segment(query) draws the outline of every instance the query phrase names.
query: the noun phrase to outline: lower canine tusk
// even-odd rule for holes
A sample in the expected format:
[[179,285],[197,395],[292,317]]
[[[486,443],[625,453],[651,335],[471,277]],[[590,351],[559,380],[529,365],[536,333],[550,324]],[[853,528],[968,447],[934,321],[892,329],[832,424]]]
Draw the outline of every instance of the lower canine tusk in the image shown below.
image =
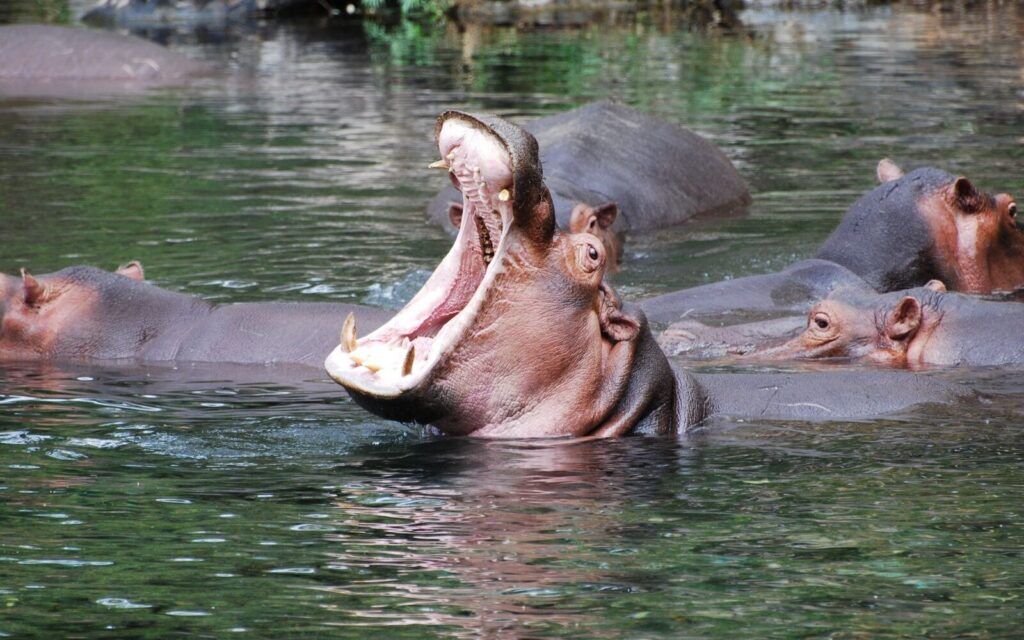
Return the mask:
[[450,169],[450,166],[446,160],[442,159],[432,163],[428,165],[428,168],[435,168]]
[[344,349],[346,351],[350,353],[356,349],[356,330],[354,314],[351,311],[344,322],[341,333],[341,345]]

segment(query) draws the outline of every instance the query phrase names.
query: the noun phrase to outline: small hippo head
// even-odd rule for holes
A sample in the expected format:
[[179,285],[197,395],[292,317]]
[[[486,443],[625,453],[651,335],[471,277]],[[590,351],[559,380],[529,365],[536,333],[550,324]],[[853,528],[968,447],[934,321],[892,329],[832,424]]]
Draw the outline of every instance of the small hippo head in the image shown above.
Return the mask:
[[624,365],[632,359],[634,340],[642,329],[643,317],[623,310],[613,292],[602,283],[607,251],[599,239],[587,233],[568,234],[556,228],[551,196],[544,184],[535,138],[517,127],[499,119],[448,111],[439,118],[435,133],[442,160],[463,197],[463,214],[453,247],[418,294],[389,323],[358,340],[351,319],[343,326],[341,343],[326,360],[327,372],[363,406],[388,418],[433,423],[447,433],[513,437],[575,435],[591,432],[594,424],[614,409],[618,390],[626,381]]
[[917,361],[915,352],[920,350],[941,314],[932,312],[937,306],[938,297],[946,290],[944,284],[933,280],[924,287],[907,292],[882,295],[846,295],[842,292],[838,292],[813,306],[808,314],[806,327],[800,334],[780,345],[753,353],[753,358],[777,360],[838,358],[852,360],[863,360],[895,366],[906,366]]
[[932,168],[921,168],[905,174],[887,158],[879,163],[877,173],[880,185],[853,205],[835,231],[823,245],[816,257],[839,263],[862,277],[878,291],[891,291],[919,286],[932,279],[941,279],[954,291],[984,294],[1024,287],[1024,232],[1017,223],[1017,204],[1009,194],[992,195],[979,189],[969,180]]
[[610,273],[618,270],[620,264],[623,244],[622,234],[611,229],[619,214],[619,206],[613,202],[607,202],[602,204],[594,206],[583,203],[576,204],[571,212],[568,227],[569,233],[588,233],[600,239],[604,245],[606,252],[606,271]]
[[75,359],[87,357],[110,358],[122,357],[128,350],[127,344],[138,340],[137,332],[126,331],[126,317],[145,315],[139,308],[140,297],[124,294],[134,286],[142,286],[143,270],[139,262],[130,262],[113,273],[86,266],[70,267],[57,272],[36,277],[23,270],[21,277],[0,274],[0,361],[55,359]]

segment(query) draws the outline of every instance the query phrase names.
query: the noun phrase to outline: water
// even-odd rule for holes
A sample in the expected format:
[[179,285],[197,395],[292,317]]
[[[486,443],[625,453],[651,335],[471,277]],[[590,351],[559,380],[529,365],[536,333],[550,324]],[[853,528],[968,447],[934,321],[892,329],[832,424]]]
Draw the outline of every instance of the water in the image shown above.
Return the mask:
[[[447,440],[370,417],[312,371],[20,366],[0,369],[0,633],[20,637],[569,637],[1013,637],[1024,620],[1024,501],[1021,375],[1013,371],[953,372],[982,391],[980,401],[868,422],[819,425],[715,421],[705,432],[683,439],[633,439],[568,446]],[[109,268],[139,258],[156,284],[224,301],[265,299],[366,301],[395,305],[445,253],[450,239],[422,224],[423,207],[441,179],[430,171],[432,118],[450,106],[528,118],[610,96],[703,132],[726,150],[751,184],[756,202],[748,218],[703,221],[628,241],[625,270],[614,281],[626,298],[778,268],[813,251],[854,198],[871,187],[876,160],[889,155],[907,167],[935,163],[992,190],[1023,193],[1024,127],[1024,16],[1016,5],[983,4],[968,14],[873,8],[844,13],[749,11],[752,38],[698,34],[651,17],[624,27],[528,33],[420,28],[348,28],[317,23],[246,30],[223,37],[170,37],[173,47],[236,68],[232,80],[140,96],[78,100],[0,99],[0,269],[45,272],[82,261]],[[41,3],[4,18],[68,20],[76,9]]]

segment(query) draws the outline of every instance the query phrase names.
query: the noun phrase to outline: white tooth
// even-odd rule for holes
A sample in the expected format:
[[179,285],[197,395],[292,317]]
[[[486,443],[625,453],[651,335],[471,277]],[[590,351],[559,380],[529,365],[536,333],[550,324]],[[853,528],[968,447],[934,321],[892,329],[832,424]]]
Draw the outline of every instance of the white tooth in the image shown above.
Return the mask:
[[446,160],[442,159],[434,162],[428,165],[428,168],[441,168],[450,170],[450,166]]
[[356,340],[356,330],[354,314],[350,311],[343,325],[341,333],[341,345],[349,354],[355,350],[357,345]]
[[502,189],[498,195],[498,199],[503,202],[507,202],[510,198],[510,191],[507,189]]
[[448,153],[446,157],[447,161],[451,161],[455,159],[456,154],[454,150],[453,150]]

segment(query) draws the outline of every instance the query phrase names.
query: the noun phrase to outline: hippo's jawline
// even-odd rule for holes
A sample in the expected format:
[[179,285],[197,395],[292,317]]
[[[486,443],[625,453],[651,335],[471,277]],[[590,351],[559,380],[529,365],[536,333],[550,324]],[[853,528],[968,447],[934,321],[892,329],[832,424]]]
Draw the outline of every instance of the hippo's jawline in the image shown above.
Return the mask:
[[[356,340],[353,335],[342,335],[341,344],[332,351],[324,364],[329,375],[348,390],[378,398],[394,398],[424,383],[437,365],[463,338],[487,298],[506,258],[508,230],[512,221],[512,176],[511,159],[503,142],[492,133],[469,122],[454,118],[444,122],[438,141],[443,160],[447,165],[452,181],[463,195],[463,215],[458,234],[451,249],[422,289],[392,320],[364,338]],[[498,238],[498,246],[494,248],[494,238]]]

